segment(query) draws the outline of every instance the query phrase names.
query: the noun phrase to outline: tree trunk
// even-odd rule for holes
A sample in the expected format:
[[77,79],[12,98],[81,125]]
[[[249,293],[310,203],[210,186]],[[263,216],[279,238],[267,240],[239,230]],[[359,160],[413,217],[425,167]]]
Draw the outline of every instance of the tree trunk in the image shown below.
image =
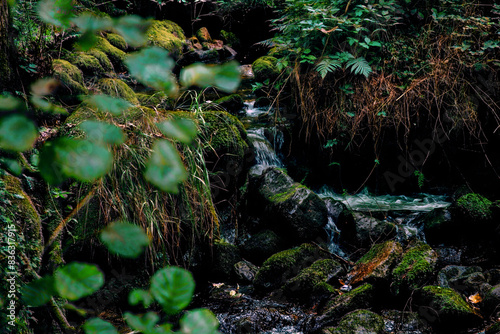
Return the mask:
[[7,0],[0,0],[0,92],[6,89],[12,81],[13,71],[12,73],[11,62],[12,47],[10,33],[10,23],[9,8]]

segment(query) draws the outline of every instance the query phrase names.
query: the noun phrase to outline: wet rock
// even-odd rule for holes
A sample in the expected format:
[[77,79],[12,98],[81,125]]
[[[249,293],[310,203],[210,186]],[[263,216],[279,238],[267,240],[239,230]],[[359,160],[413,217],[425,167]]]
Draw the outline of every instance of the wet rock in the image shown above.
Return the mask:
[[211,273],[211,279],[218,281],[225,281],[233,279],[237,276],[234,270],[235,264],[242,260],[237,247],[231,244],[223,242],[215,242],[213,248],[213,259]]
[[382,241],[391,239],[395,237],[397,233],[396,225],[387,221],[375,218],[363,213],[356,212],[351,214],[353,215],[354,226],[350,226],[338,227],[342,230],[341,237],[341,241],[359,247],[366,247],[373,243],[374,240]]
[[429,329],[420,319],[418,313],[414,312],[404,312],[396,310],[387,310],[382,312],[381,314],[384,319],[384,333],[399,334],[418,334],[431,333]]
[[245,64],[247,65],[242,65],[240,66],[240,70],[241,76],[243,80],[252,79],[254,78],[254,74],[253,73],[251,64]]
[[473,193],[469,193],[458,198],[455,203],[454,202],[450,208],[453,216],[468,223],[472,221],[477,222],[486,222],[492,218],[492,211],[493,203],[483,196],[479,194]]
[[284,243],[282,239],[274,232],[270,230],[264,230],[252,236],[241,245],[240,248],[244,257],[255,263],[260,264],[272,255],[278,252],[282,249]]
[[465,301],[459,293],[449,288],[445,288],[437,286],[426,286],[420,290],[416,297],[416,302],[419,306],[418,311],[422,319],[434,327],[442,329],[446,328],[447,332],[454,332],[459,329],[476,326],[483,320],[477,311]]
[[318,248],[309,244],[304,244],[299,247],[283,251],[275,254],[265,261],[257,273],[254,280],[254,286],[261,290],[272,290],[280,287],[289,279],[297,275],[300,271],[302,269],[310,265],[322,255]]
[[286,296],[291,299],[296,299],[302,302],[307,302],[320,297],[328,297],[337,291],[329,284],[327,282],[336,280],[345,274],[345,270],[340,263],[331,259],[323,259],[315,262],[309,267],[301,270],[299,274],[293,278],[287,281],[283,287],[283,291]]
[[500,284],[499,284],[492,287],[485,293],[484,300],[484,308],[488,313],[492,313],[497,310],[500,309]]
[[350,284],[355,284],[359,282],[367,282],[378,285],[388,285],[391,279],[392,271],[399,260],[403,251],[403,250],[400,244],[394,241],[387,241],[387,242],[374,245],[362,258],[357,261],[355,266],[348,275],[348,280]]
[[407,291],[414,290],[419,288],[429,281],[433,274],[437,261],[437,253],[428,245],[422,242],[418,242],[415,244],[408,248],[403,255],[401,261],[392,272],[393,278],[391,289],[394,293],[399,294],[400,291]]
[[456,227],[453,223],[451,214],[449,210],[438,208],[440,209],[435,209],[428,213],[423,217],[423,222],[426,239],[430,244],[438,244],[444,241],[448,241],[456,239]]
[[336,323],[340,317],[347,313],[357,309],[369,306],[374,300],[374,287],[370,284],[366,283],[348,292],[335,296],[328,302],[321,313],[322,315],[318,317],[317,322],[323,327],[327,325],[331,325]]
[[227,96],[226,96],[219,99],[214,102],[227,111],[232,114],[237,114],[244,109],[244,102],[241,96],[237,94],[232,94]]
[[236,275],[240,281],[248,283],[250,283],[253,281],[258,270],[258,267],[251,263],[251,262],[244,260],[243,260],[234,264],[234,268]]
[[314,240],[317,241],[326,240],[326,233],[324,228],[328,220],[326,207],[322,199],[316,194],[306,187],[293,181],[281,168],[272,167],[265,170],[261,176],[254,175],[250,175],[250,193],[253,197],[255,209],[261,212],[264,207],[265,218],[276,232],[292,244]]
[[461,263],[462,251],[463,250],[459,248],[447,247],[440,247],[435,249],[438,255],[438,266],[443,267],[443,266],[452,265],[457,265]]
[[495,285],[500,284],[500,269],[490,269],[485,272],[485,277],[488,283],[492,285]]
[[466,293],[470,294],[478,292],[482,284],[486,283],[486,279],[483,274],[481,268],[476,266],[463,266],[449,265],[440,270],[437,277],[438,283],[441,287],[450,288],[462,293]]
[[383,318],[379,315],[373,312],[366,310],[361,309],[352,312],[344,316],[337,327],[323,330],[323,334],[383,334],[384,324]]

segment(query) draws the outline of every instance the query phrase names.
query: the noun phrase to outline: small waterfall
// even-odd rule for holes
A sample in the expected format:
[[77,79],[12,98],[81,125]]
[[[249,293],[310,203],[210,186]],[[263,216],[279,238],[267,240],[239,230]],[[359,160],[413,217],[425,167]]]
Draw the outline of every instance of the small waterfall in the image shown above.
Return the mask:
[[253,145],[255,150],[255,158],[256,164],[253,168],[260,173],[267,168],[272,166],[281,168],[284,167],[282,162],[277,155],[274,149],[269,141],[264,135],[264,128],[258,128],[256,129],[248,129],[248,137]]

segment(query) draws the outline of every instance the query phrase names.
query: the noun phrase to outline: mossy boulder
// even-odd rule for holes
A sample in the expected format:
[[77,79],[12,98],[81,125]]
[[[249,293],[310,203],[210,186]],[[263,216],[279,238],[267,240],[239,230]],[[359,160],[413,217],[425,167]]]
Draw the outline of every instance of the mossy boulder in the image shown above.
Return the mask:
[[440,270],[437,276],[438,285],[445,288],[451,288],[461,293],[473,294],[479,291],[480,287],[487,281],[482,271],[482,268],[478,266],[466,266],[448,265]]
[[234,268],[235,264],[242,260],[238,248],[234,245],[225,242],[219,241],[214,243],[213,248],[213,259],[210,272],[211,272],[211,279],[221,281],[226,281],[231,280],[236,278],[236,274]]
[[268,79],[272,80],[276,79],[280,72],[277,66],[278,59],[274,57],[268,56],[263,56],[254,61],[252,65],[252,69],[254,74],[254,77],[256,81],[262,82]]
[[358,212],[351,213],[353,218],[350,222],[354,225],[350,226],[346,226],[342,227],[341,240],[342,241],[358,247],[366,247],[371,245],[374,240],[383,241],[393,239],[397,233],[397,229],[396,225],[385,220],[381,220],[364,213]]
[[337,323],[338,319],[347,313],[360,308],[365,308],[372,304],[374,300],[375,290],[372,284],[366,283],[350,291],[333,297],[326,305],[321,313],[322,314],[317,321],[324,326]]
[[236,114],[241,111],[244,107],[244,102],[241,96],[237,94],[231,94],[231,95],[223,97],[215,101],[214,102],[227,111],[232,114]]
[[225,44],[234,48],[239,46],[240,45],[240,41],[238,37],[232,32],[221,30],[220,32],[220,36],[223,41]]
[[54,72],[54,76],[59,79],[62,85],[62,90],[61,94],[66,96],[88,94],[88,90],[84,85],[82,71],[76,66],[65,60],[59,59],[55,59],[52,64],[52,68]]
[[264,219],[269,223],[269,227],[276,231],[276,233],[284,238],[291,244],[295,244],[313,240],[318,241],[325,240],[326,234],[324,227],[328,221],[328,214],[325,203],[319,196],[303,185],[296,183],[288,176],[284,170],[274,167],[270,167],[263,171],[262,175],[254,174],[250,175],[250,182],[249,195],[252,200],[256,210],[265,212]]
[[500,308],[500,284],[498,284],[488,289],[484,295],[484,309],[489,313],[493,313],[494,311],[498,311]]
[[437,286],[426,286],[420,290],[416,297],[416,302],[419,306],[418,311],[422,319],[427,321],[432,327],[445,328],[450,332],[454,332],[454,330],[461,329],[478,325],[482,320],[480,314],[470,305],[465,301],[459,293],[449,288],[445,288]]
[[316,261],[310,266],[300,271],[298,275],[287,281],[282,288],[285,295],[290,299],[295,299],[304,302],[314,301],[312,299],[329,297],[337,292],[328,282],[328,281],[337,279],[345,274],[345,270],[340,263],[331,259],[322,259]]
[[244,260],[237,262],[234,266],[234,268],[237,278],[241,281],[245,283],[252,283],[258,270],[258,267],[251,263],[251,262]]
[[240,247],[242,251],[243,256],[253,262],[253,263],[260,264],[272,255],[278,252],[283,249],[284,241],[276,233],[271,230],[263,230],[253,235],[243,243]]
[[210,43],[212,42],[212,38],[207,28],[206,27],[202,27],[196,32],[195,37],[202,43],[206,42]]
[[121,35],[113,33],[108,33],[106,36],[106,38],[109,42],[110,44],[119,49],[123,51],[126,51],[128,47],[128,45],[124,38]]
[[482,195],[474,193],[469,193],[462,196],[457,199],[453,206],[456,215],[460,216],[464,219],[475,221],[483,221],[491,219],[492,215],[492,211],[493,203]]
[[97,41],[94,48],[104,53],[109,59],[113,65],[116,70],[126,70],[124,63],[126,57],[126,53],[118,48],[114,46],[106,39],[102,37],[97,37]]
[[99,63],[105,72],[113,72],[114,68],[110,60],[106,54],[102,51],[97,49],[92,49],[88,51],[85,53],[96,58],[99,62]]
[[418,242],[406,250],[402,256],[401,262],[396,266],[392,272],[393,280],[391,288],[397,295],[401,289],[406,291],[418,289],[431,279],[434,272],[438,257],[436,252],[428,245],[422,242]]
[[299,247],[282,251],[273,255],[265,261],[255,277],[254,281],[254,285],[257,289],[264,290],[273,290],[280,287],[289,279],[297,275],[300,271],[302,269],[310,265],[322,256],[322,255],[318,248],[309,244],[304,244]]
[[383,318],[379,315],[373,312],[368,310],[361,309],[349,313],[342,318],[339,323],[337,327],[323,330],[323,334],[380,334],[384,333],[384,322]]
[[388,286],[391,280],[392,271],[399,260],[403,252],[401,245],[397,242],[393,241],[387,241],[387,242],[376,244],[361,258],[357,261],[355,266],[348,275],[351,279],[349,283],[354,284],[358,282],[369,282],[376,285]]
[[104,78],[99,80],[97,86],[103,93],[111,96],[118,97],[122,98],[130,102],[135,105],[139,105],[139,101],[134,91],[123,81],[119,79]]
[[181,27],[175,23],[167,20],[163,21],[154,20],[146,33],[149,44],[163,48],[169,51],[171,55],[175,56],[179,56],[182,52],[183,45],[185,40],[185,36],[183,31]]
[[443,242],[443,241],[447,242],[456,239],[458,234],[456,222],[452,221],[452,216],[450,211],[446,209],[439,208],[433,210],[422,217],[422,223],[424,227],[424,231],[427,241],[431,244],[438,244]]
[[67,56],[67,59],[73,64],[79,68],[85,75],[94,76],[98,76],[104,74],[105,72],[98,59],[92,55],[87,53],[81,52],[77,52],[71,54]]

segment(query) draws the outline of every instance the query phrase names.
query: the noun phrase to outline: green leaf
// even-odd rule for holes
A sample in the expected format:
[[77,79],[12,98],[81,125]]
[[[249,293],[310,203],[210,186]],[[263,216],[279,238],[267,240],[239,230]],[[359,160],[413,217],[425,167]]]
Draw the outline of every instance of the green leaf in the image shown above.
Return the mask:
[[55,285],[60,297],[74,301],[89,295],[101,288],[104,283],[104,276],[97,266],[92,264],[88,264],[73,262],[59,269],[55,273]]
[[346,65],[347,68],[351,68],[351,72],[355,74],[363,74],[367,79],[369,75],[372,71],[372,70],[366,59],[362,57],[357,57],[359,58],[352,59],[347,62]]
[[126,65],[127,65],[132,76],[142,83],[155,89],[164,91],[169,95],[173,95],[177,93],[178,88],[174,77],[171,71],[176,63],[168,55],[167,51],[158,47],[150,47],[129,55],[125,60]]
[[316,71],[318,71],[323,79],[325,78],[328,73],[333,72],[337,69],[341,67],[341,63],[339,60],[335,59],[325,58],[316,66]]
[[0,96],[0,110],[3,111],[22,111],[26,109],[22,101],[19,99],[12,96],[6,95],[8,96]]
[[225,92],[233,92],[239,87],[241,80],[241,75],[238,62],[232,61],[221,65],[214,67],[215,74],[214,81],[214,86]]
[[85,330],[85,334],[118,334],[118,332],[112,324],[99,318],[94,318],[87,320],[83,326],[84,330]]
[[17,176],[21,174],[23,169],[21,165],[17,160],[1,157],[0,158],[0,165],[2,165],[7,169],[13,174]]
[[119,116],[133,106],[130,102],[120,98],[107,95],[99,94],[101,95],[95,95],[88,97],[85,101],[91,105],[95,107],[100,111],[109,113],[115,116]]
[[88,140],[96,143],[107,144],[120,144],[124,142],[126,137],[122,130],[118,127],[116,125],[100,121],[90,120],[86,120],[79,125],[79,128],[84,131],[87,135]]
[[41,174],[43,178],[48,184],[55,185],[59,185],[64,181],[66,177],[63,172],[61,162],[59,161],[58,146],[57,142],[62,139],[56,139],[55,141],[47,142],[42,148],[39,155],[39,162],[38,167]]
[[167,314],[175,314],[189,305],[194,291],[195,285],[194,281],[190,272],[181,268],[175,267],[166,267],[155,273],[151,280],[151,293],[163,308]]
[[146,33],[151,24],[150,20],[145,20],[138,16],[134,15],[130,15],[128,16],[122,16],[116,20],[114,26],[114,30],[121,35],[129,45],[133,47],[137,47],[141,46],[147,42]]
[[219,323],[217,319],[211,311],[207,309],[196,309],[186,313],[180,320],[181,332],[187,334],[213,334],[218,333],[217,328],[219,327]]
[[182,86],[187,87],[193,86],[195,85],[204,88],[213,85],[215,79],[214,76],[214,72],[207,66],[203,64],[199,63],[195,63],[186,67],[182,69],[180,75],[180,79]]
[[203,64],[197,63],[185,67],[181,72],[180,76],[181,84],[186,87],[195,85],[201,87],[205,87],[214,86],[225,92],[234,92],[238,87],[241,80],[241,76],[238,63],[236,61],[232,61],[225,64],[217,66],[208,66]]
[[85,12],[77,17],[72,18],[72,22],[83,32],[89,32],[93,33],[102,30],[108,30],[112,28],[113,24],[112,20],[108,17],[100,17],[88,12]]
[[129,304],[134,305],[136,305],[140,303],[142,304],[144,308],[148,308],[154,301],[154,299],[150,292],[145,290],[140,289],[136,289],[130,292],[128,300],[129,300]]
[[159,320],[159,316],[154,312],[148,312],[143,315],[135,315],[129,312],[125,312],[125,319],[128,325],[132,328],[146,334],[155,333],[155,327]]
[[21,292],[23,301],[28,305],[34,307],[42,306],[43,305],[50,301],[50,300],[56,293],[53,277],[47,276],[40,279],[33,281],[26,285],[22,287]]
[[82,51],[87,51],[91,49],[97,43],[98,39],[94,32],[90,31],[86,31],[81,35],[76,44],[76,49]]
[[157,124],[157,126],[164,135],[170,138],[173,138],[183,143],[188,144],[196,137],[197,133],[197,126],[192,120],[184,118],[174,118]]
[[149,245],[150,241],[147,235],[140,226],[125,222],[121,222],[117,221],[110,224],[101,232],[100,237],[101,240],[111,252],[128,258],[136,258],[143,252],[144,248]]
[[150,182],[162,190],[171,193],[178,193],[178,184],[186,180],[187,178],[187,173],[177,151],[173,145],[166,140],[157,140],[153,146],[153,152],[146,165],[145,178]]
[[74,8],[72,0],[43,0],[38,3],[38,8],[37,12],[40,17],[44,22],[57,26],[65,28],[69,28],[70,26],[71,20],[74,16],[73,11]]
[[37,138],[38,132],[33,122],[25,116],[17,114],[5,116],[0,118],[0,149],[21,152],[31,149]]
[[64,108],[58,105],[52,103],[38,96],[31,96],[30,99],[34,106],[40,109],[41,111],[52,114],[68,114],[67,110]]

